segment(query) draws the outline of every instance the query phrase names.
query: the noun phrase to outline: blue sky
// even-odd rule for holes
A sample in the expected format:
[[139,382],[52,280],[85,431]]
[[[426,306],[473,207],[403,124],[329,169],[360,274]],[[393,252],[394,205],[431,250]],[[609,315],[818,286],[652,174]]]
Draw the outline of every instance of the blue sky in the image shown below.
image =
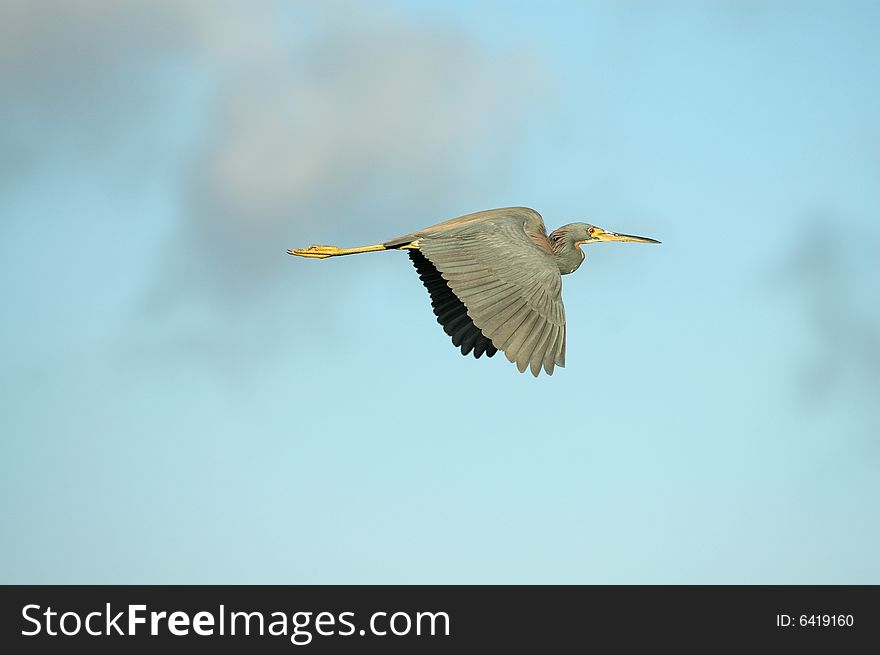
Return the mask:
[[[875,583],[879,581],[880,310],[877,305],[880,190],[880,10],[875,3],[554,3],[515,8],[508,3],[232,4],[170,3],[8,3],[0,12],[0,240],[4,310],[0,461],[2,582],[183,583]],[[464,359],[449,344],[405,255],[390,253],[317,262],[288,258],[284,249],[313,243],[370,244],[459,214],[509,204],[535,207],[550,228],[576,220],[663,240],[661,247],[609,244],[590,247],[584,267],[563,281],[568,325],[567,367],[550,378],[523,376],[502,359]]]

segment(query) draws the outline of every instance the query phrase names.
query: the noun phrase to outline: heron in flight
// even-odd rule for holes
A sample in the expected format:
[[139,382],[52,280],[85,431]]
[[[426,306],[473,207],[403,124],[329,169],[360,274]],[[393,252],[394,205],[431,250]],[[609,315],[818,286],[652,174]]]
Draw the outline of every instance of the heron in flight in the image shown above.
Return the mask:
[[566,338],[561,276],[576,272],[585,257],[581,245],[609,241],[661,243],[653,239],[611,232],[585,223],[573,223],[560,227],[548,235],[542,217],[532,208],[512,207],[482,211],[458,217],[378,244],[347,249],[324,245],[288,250],[288,254],[316,259],[388,250],[406,250],[430,296],[437,320],[463,355],[492,357],[499,350],[524,373],[528,367],[536,378],[542,369],[551,376],[555,366],[564,367]]

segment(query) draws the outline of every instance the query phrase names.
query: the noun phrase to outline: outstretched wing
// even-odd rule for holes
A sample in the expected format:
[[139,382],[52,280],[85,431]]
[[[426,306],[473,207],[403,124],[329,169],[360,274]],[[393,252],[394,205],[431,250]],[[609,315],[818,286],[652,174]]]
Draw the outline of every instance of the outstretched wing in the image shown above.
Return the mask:
[[[418,249],[440,274],[457,299],[466,307],[466,312],[475,327],[523,373],[528,367],[536,377],[542,368],[551,375],[555,366],[564,366],[565,342],[565,321],[561,290],[561,275],[553,257],[525,232],[536,233],[538,226],[544,240],[543,224],[535,211],[514,209],[496,213],[483,220],[448,227],[442,231],[421,234],[418,241]],[[461,337],[475,338],[472,332],[467,330]],[[463,322],[458,328],[468,328]]]
[[490,340],[474,324],[461,300],[456,296],[433,264],[418,249],[410,249],[408,253],[424,285],[429,292],[435,315],[446,333],[451,337],[454,345],[461,348],[461,353],[466,356],[472,353],[478,360],[484,353],[490,358],[498,352]]

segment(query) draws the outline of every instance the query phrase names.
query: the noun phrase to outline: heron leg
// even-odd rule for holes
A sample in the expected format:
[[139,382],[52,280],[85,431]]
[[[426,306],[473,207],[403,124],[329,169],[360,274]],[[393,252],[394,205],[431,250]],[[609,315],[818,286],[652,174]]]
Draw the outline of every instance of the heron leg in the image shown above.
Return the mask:
[[287,250],[288,254],[309,258],[314,258],[321,259],[331,257],[381,251],[391,249],[398,250],[419,248],[419,240],[414,241],[401,245],[388,246],[384,244],[379,244],[345,249],[334,246],[322,245],[315,244],[303,249],[295,249]]
[[287,250],[288,254],[309,258],[314,258],[321,259],[330,257],[347,255],[386,250],[386,246],[379,244],[345,249],[334,246],[322,245],[317,244],[303,249],[297,249]]

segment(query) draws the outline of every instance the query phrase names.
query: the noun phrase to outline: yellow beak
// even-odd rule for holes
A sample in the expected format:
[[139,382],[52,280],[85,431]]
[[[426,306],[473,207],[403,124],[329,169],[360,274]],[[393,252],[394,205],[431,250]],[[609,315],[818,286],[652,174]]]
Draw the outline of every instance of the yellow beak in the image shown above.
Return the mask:
[[603,230],[600,228],[595,228],[592,238],[596,241],[617,241],[658,244],[662,242],[657,240],[645,237],[622,234]]

